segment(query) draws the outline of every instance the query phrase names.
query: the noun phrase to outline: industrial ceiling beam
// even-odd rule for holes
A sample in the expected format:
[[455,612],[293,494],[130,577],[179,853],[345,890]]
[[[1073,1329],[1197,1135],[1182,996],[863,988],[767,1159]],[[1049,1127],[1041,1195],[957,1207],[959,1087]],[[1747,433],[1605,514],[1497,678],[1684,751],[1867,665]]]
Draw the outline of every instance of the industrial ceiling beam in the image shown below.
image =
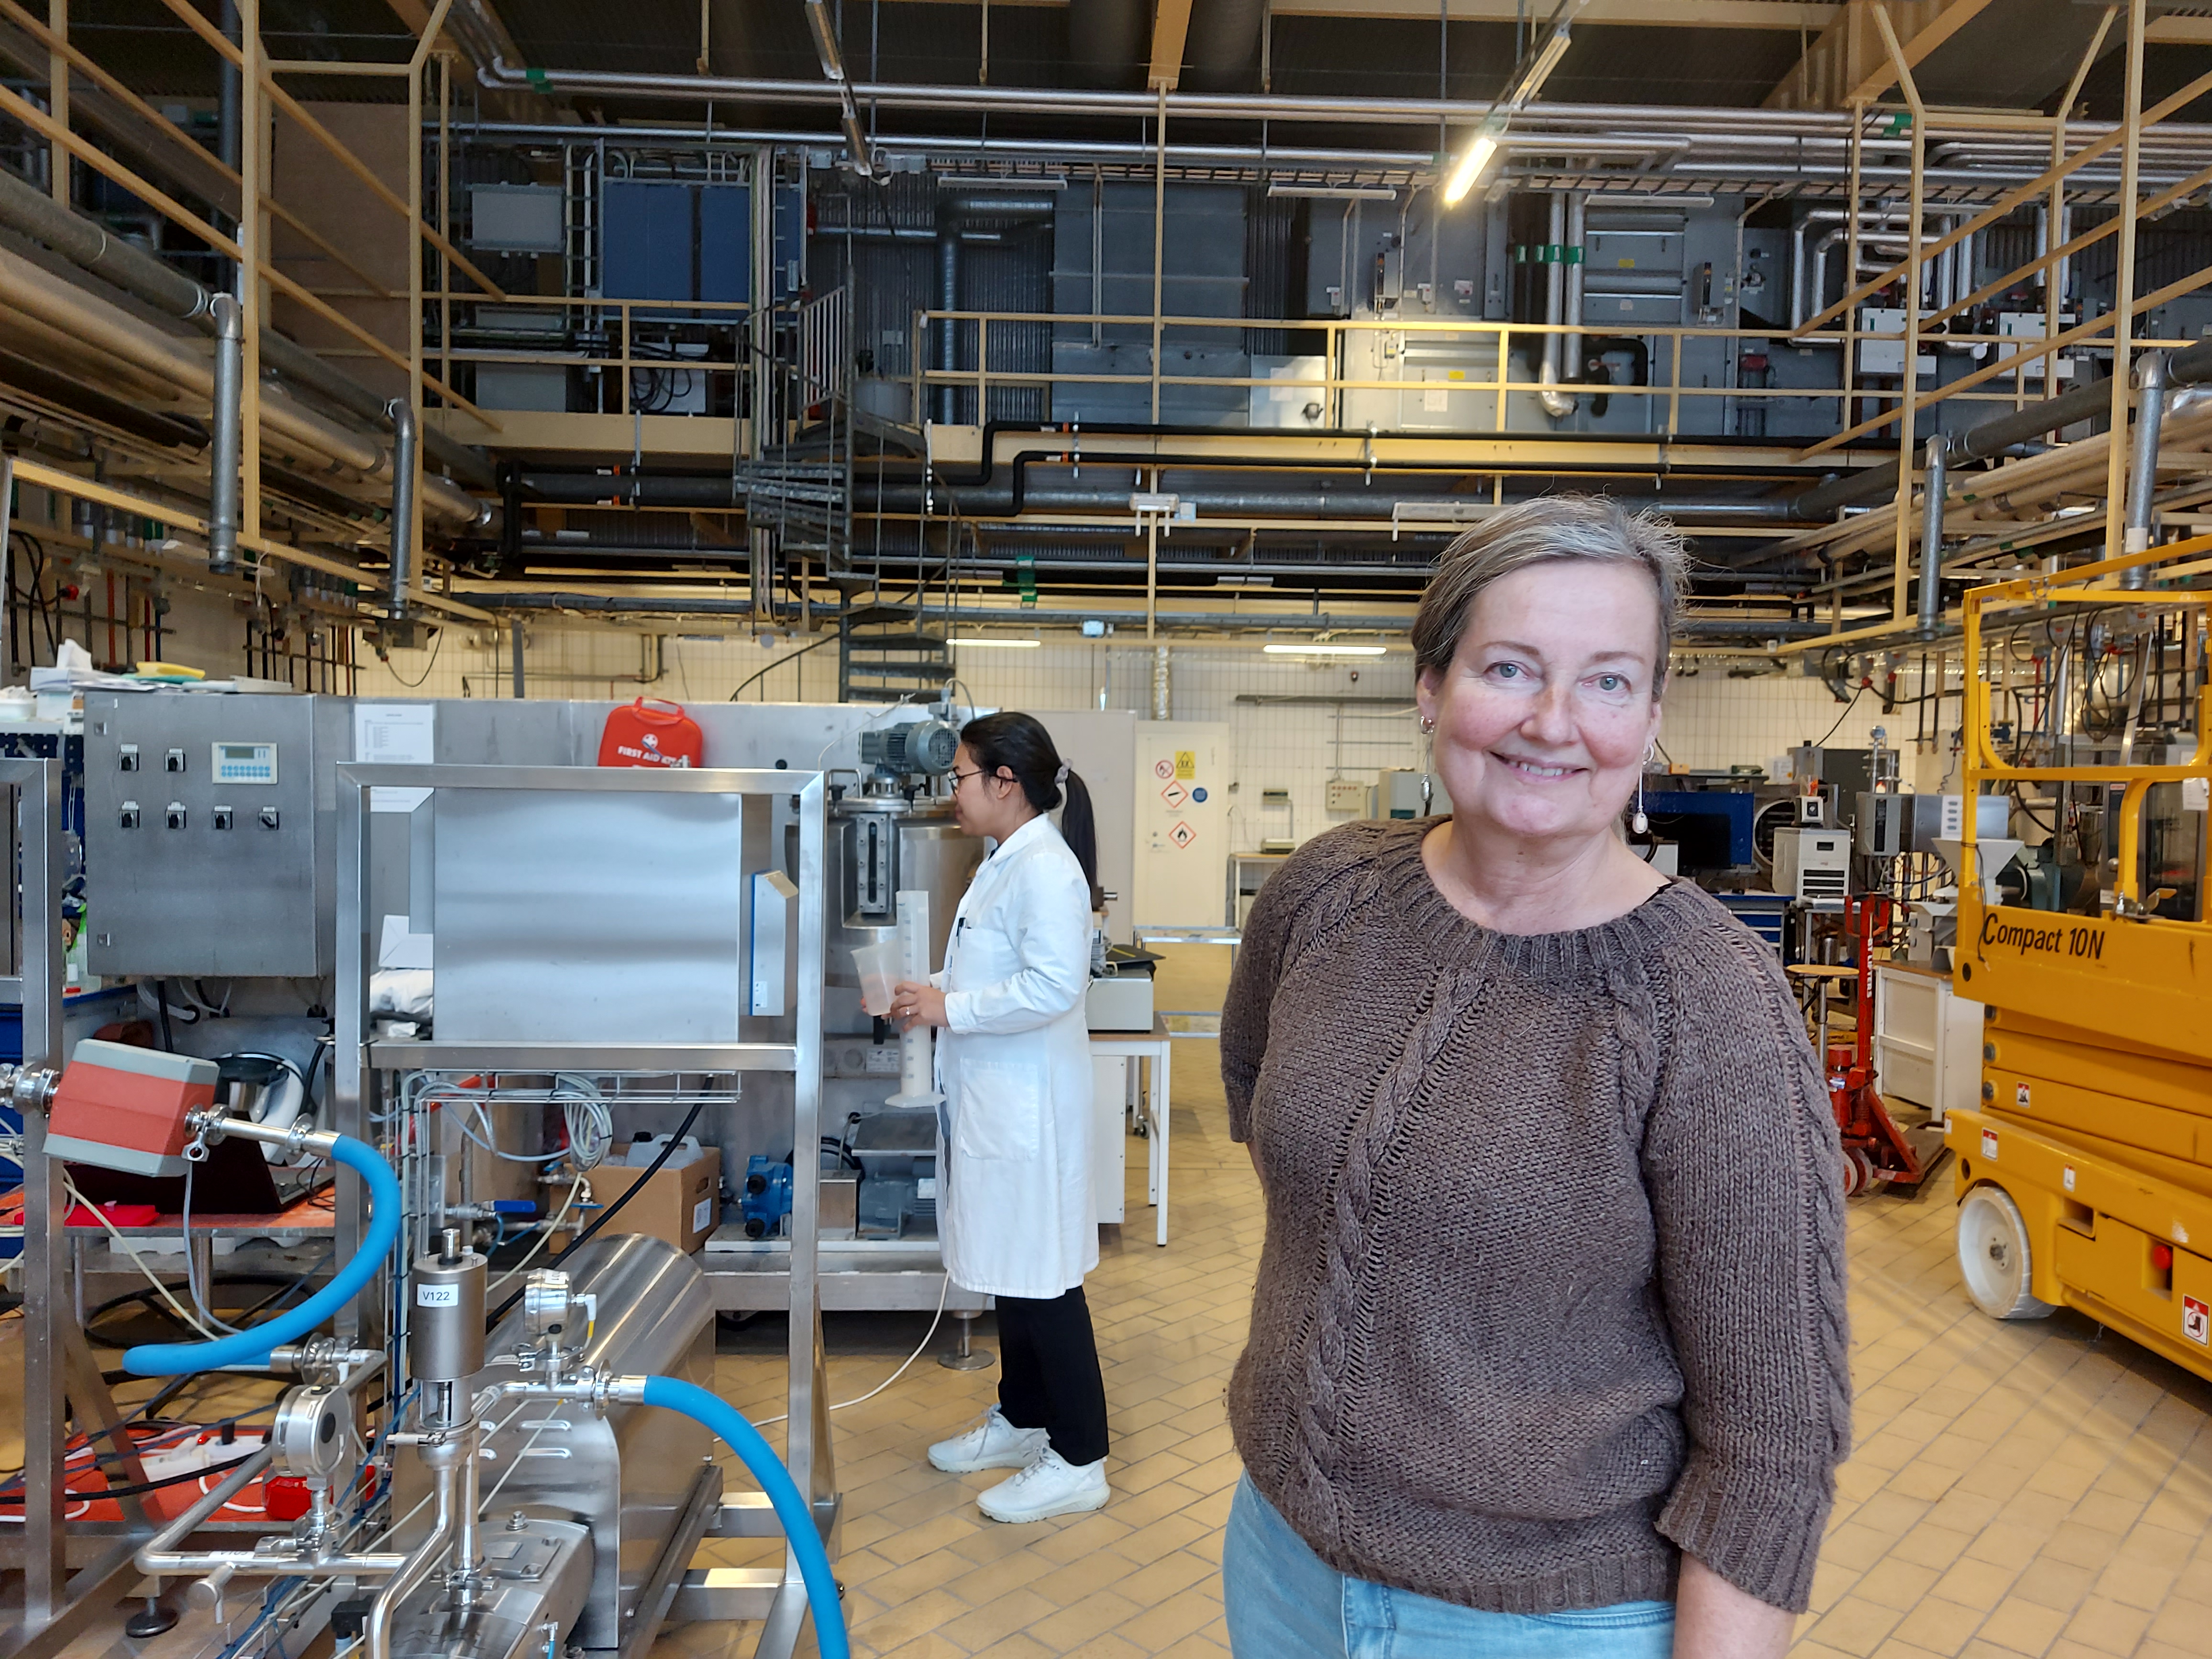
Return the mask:
[[1876,14],[1891,25],[1903,46],[1907,68],[1916,67],[1985,9],[1987,0],[1848,0],[1765,100],[1765,107],[1778,109],[1846,109],[1873,101],[1896,83],[1896,69],[1878,30]]
[[[1877,0],[1868,0],[1884,39],[1885,48],[1869,72],[1845,99],[1845,105],[1871,103],[1924,60],[1986,8],[1990,0],[1954,0],[1908,36],[1895,29],[1890,9]],[[1925,11],[1923,6],[1899,8],[1903,11]]]
[[1151,88],[1173,91],[1178,86],[1183,61],[1193,0],[1158,0],[1152,32],[1147,84]]

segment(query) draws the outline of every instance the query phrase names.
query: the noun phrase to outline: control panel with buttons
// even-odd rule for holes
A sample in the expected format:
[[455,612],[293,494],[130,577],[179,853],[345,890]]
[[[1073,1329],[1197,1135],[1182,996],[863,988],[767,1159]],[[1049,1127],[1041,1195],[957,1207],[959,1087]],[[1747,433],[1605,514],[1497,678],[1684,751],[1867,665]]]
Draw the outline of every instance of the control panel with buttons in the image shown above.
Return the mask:
[[86,692],[84,737],[86,867],[100,872],[100,918],[89,947],[89,971],[116,975],[312,976],[335,967],[335,820],[329,764],[351,757],[352,708],[349,700],[319,696]]

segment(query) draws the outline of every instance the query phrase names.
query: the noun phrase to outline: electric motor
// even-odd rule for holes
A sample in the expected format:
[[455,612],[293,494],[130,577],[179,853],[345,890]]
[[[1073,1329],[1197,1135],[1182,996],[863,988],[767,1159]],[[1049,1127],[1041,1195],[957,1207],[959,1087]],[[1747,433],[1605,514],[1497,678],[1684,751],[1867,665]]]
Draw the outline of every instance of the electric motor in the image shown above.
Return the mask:
[[859,744],[862,763],[902,775],[939,775],[953,768],[958,741],[958,728],[947,721],[932,717],[878,732],[863,732]]

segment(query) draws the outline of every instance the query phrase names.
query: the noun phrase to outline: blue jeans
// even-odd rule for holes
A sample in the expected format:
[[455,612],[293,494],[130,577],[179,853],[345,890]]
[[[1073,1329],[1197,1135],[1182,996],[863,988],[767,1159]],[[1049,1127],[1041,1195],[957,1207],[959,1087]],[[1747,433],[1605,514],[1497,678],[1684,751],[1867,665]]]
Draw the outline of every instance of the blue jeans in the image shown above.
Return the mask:
[[1669,1659],[1675,1609],[1670,1601],[1646,1601],[1536,1616],[1480,1611],[1340,1574],[1318,1558],[1245,1477],[1239,1481],[1224,1538],[1223,1569],[1226,1620],[1235,1659]]

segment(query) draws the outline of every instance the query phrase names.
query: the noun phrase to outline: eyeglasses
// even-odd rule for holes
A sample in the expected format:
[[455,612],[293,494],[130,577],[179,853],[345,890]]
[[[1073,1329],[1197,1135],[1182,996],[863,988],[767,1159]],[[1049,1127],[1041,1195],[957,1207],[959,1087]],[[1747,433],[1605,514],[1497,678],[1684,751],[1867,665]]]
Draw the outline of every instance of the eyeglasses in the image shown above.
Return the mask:
[[982,777],[994,775],[985,769],[978,768],[967,771],[954,770],[951,775],[955,790],[968,778],[975,777]]

